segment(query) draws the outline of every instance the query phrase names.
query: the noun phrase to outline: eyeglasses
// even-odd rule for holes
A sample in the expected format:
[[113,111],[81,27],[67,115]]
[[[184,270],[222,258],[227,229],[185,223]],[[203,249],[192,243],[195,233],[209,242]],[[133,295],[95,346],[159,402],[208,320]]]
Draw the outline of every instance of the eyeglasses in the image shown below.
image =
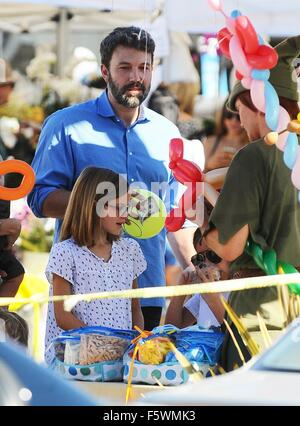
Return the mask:
[[201,268],[202,266],[200,265],[205,264],[206,259],[210,262],[214,264],[217,264],[221,262],[222,260],[214,251],[208,250],[207,251],[200,253],[198,253],[191,257],[191,261],[194,266],[198,266]]

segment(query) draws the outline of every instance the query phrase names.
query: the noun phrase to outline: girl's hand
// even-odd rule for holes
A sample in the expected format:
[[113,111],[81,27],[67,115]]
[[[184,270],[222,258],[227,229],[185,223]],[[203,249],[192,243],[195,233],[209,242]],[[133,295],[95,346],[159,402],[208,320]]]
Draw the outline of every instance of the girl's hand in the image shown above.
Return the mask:
[[199,268],[197,265],[195,268],[197,275],[201,282],[211,282],[220,280],[220,273],[219,269],[213,266],[208,266],[203,268]]

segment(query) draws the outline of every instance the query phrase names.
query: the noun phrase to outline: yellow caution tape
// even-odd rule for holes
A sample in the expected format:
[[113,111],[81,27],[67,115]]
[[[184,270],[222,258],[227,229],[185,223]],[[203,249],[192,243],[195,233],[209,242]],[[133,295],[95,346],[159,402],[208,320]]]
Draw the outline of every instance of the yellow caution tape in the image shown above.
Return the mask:
[[[286,285],[292,283],[300,283],[300,273],[293,274],[273,275],[258,277],[253,277],[233,280],[228,280],[206,283],[200,283],[174,286],[150,287],[117,291],[92,293],[56,296],[47,297],[42,295],[38,298],[38,303],[54,302],[59,301],[64,301],[66,309],[70,310],[80,301],[85,301],[87,302],[98,299],[117,298],[142,298],[165,297],[171,297],[185,295],[191,295],[195,294],[229,292],[257,288],[263,288],[281,285]],[[17,302],[22,304],[37,303],[36,294],[35,297],[23,298],[18,299]],[[0,306],[5,306],[10,304],[16,302],[15,298],[0,298]]]
[[33,304],[34,314],[33,347],[32,353],[37,361],[40,361],[40,343],[39,326],[40,308],[41,304],[49,302],[64,301],[65,309],[71,311],[78,301],[84,301],[88,302],[94,300],[112,298],[142,298],[165,297],[171,297],[185,295],[239,291],[249,289],[285,285],[292,283],[300,283],[300,273],[288,274],[272,275],[214,282],[172,286],[152,287],[119,291],[93,293],[72,295],[54,296],[49,297],[43,293],[35,294],[29,297],[18,297],[18,299],[5,297],[0,298],[0,306],[6,306],[15,303],[22,304]]

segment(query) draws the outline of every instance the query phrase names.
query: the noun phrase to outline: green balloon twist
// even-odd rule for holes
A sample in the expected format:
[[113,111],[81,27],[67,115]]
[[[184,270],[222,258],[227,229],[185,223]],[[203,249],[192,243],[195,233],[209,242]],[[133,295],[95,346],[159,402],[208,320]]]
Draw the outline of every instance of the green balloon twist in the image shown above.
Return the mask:
[[[258,267],[264,271],[268,275],[276,275],[280,267],[285,274],[298,273],[298,270],[292,265],[282,261],[277,260],[277,256],[275,250],[271,249],[269,250],[263,251],[260,246],[252,241],[248,241],[245,249],[246,253],[253,257],[254,260]],[[289,292],[300,296],[300,284],[296,283],[292,283],[288,285]]]

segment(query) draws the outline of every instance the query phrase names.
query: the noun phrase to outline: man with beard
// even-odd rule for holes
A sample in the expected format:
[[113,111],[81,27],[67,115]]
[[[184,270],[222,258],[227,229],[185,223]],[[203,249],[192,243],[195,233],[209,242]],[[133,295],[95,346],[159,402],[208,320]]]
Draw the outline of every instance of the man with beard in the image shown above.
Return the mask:
[[[130,185],[141,183],[150,191],[153,184],[160,187],[160,196],[166,203],[170,187],[174,182],[169,167],[169,143],[172,138],[180,137],[177,127],[167,119],[142,105],[150,89],[155,42],[147,32],[137,27],[115,28],[101,43],[100,50],[102,75],[107,84],[107,89],[99,98],[58,111],[47,119],[42,130],[38,147],[32,165],[36,173],[36,184],[28,199],[29,204],[36,216],[57,218],[56,224],[55,241],[57,241],[58,234],[72,188],[81,171],[88,166],[108,167],[120,174],[125,174]],[[162,231],[152,239],[138,240],[148,264],[147,270],[138,279],[139,287],[161,286],[165,285],[164,264],[166,230]],[[191,256],[195,253],[192,244],[192,228],[186,228],[172,234],[172,244],[184,267],[188,266]],[[148,298],[141,301],[146,330],[150,330],[159,324],[164,300],[160,298]],[[181,195],[176,182],[173,194]]]

